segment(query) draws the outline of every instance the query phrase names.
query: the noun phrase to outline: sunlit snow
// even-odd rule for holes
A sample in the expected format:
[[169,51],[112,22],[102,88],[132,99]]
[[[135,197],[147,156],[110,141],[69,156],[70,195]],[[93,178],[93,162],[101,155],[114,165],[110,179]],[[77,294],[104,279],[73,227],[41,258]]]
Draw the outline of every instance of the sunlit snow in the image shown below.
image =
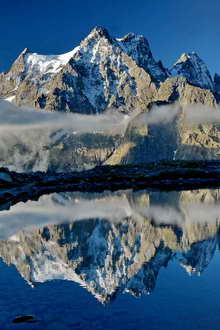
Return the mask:
[[26,67],[26,69],[29,73],[30,71],[36,74],[56,73],[60,71],[61,70],[63,65],[66,65],[73,55],[78,51],[79,47],[76,47],[71,51],[67,53],[59,55],[42,55],[35,53],[27,53],[25,57]]

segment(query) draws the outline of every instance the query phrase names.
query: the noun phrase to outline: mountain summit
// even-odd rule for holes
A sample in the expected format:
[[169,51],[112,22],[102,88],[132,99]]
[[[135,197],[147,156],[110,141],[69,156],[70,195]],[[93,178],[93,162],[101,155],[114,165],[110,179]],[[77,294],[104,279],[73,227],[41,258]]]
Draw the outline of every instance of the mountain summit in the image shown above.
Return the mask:
[[214,94],[217,78],[215,80],[215,87],[211,76],[205,64],[196,53],[183,54],[170,71],[164,67],[161,61],[156,61],[153,56],[147,39],[143,36],[130,33],[121,38],[112,38],[105,28],[97,26],[89,34],[79,45],[69,52],[61,55],[42,55],[32,52],[26,48],[18,57],[8,72],[0,74],[0,98],[12,101],[19,105],[32,106],[45,110],[87,113],[101,113],[110,107],[121,108],[127,111],[134,109],[146,110],[152,102],[162,101],[169,102],[178,100],[183,103],[194,103],[198,102],[213,105],[217,102]]
[[203,61],[198,55],[197,53],[193,52],[191,53],[184,53],[173,66],[170,71],[171,71],[171,75],[175,77],[185,77],[191,83],[202,88],[213,89],[214,89],[214,84],[210,73],[206,65]]
[[153,57],[149,44],[147,40],[144,36],[140,35],[136,35],[132,33],[130,33],[125,36],[121,38],[116,39],[118,42],[120,46],[136,63],[136,64],[144,69],[153,77],[157,80],[162,81],[163,81],[168,77],[168,73],[167,71],[163,66],[161,61],[157,62],[155,60]]

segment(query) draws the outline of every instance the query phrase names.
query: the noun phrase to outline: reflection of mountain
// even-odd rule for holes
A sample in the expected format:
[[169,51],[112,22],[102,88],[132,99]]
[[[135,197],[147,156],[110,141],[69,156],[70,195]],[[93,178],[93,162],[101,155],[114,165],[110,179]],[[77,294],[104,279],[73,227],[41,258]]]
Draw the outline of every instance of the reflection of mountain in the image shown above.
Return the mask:
[[182,266],[186,269],[189,274],[193,274],[194,273],[198,275],[200,275],[203,270],[208,266],[214,254],[219,239],[217,235],[214,238],[195,243],[193,244],[190,250],[182,254],[181,258]]
[[[218,201],[218,191],[211,191],[205,190],[191,192],[151,193],[139,192],[135,193],[127,192],[112,194],[95,195],[70,193],[56,194],[41,198],[39,202],[32,202],[15,206],[8,212],[3,210],[0,220],[1,232],[5,235],[0,243],[0,255],[6,263],[13,264],[22,275],[31,285],[53,279],[64,279],[78,282],[94,295],[100,302],[107,302],[113,299],[118,294],[125,291],[137,296],[150,293],[154,289],[160,269],[167,266],[170,260],[177,260],[189,273],[201,274],[210,262],[218,245],[219,240],[218,235],[220,220],[220,205]],[[31,222],[28,228],[28,218]]]

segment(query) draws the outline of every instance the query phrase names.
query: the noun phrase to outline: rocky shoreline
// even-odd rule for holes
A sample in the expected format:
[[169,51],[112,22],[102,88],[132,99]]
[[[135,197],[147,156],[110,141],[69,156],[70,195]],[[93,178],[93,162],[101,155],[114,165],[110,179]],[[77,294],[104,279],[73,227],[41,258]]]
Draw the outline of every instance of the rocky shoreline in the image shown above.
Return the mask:
[[39,172],[23,173],[12,172],[5,168],[0,168],[0,205],[7,203],[14,204],[21,200],[38,199],[41,195],[55,192],[68,191],[93,192],[113,191],[129,189],[138,190],[145,189],[154,190],[182,190],[220,187],[220,161],[173,161],[171,162],[158,162],[135,166],[129,165],[105,166],[100,166],[86,171],[66,173]]

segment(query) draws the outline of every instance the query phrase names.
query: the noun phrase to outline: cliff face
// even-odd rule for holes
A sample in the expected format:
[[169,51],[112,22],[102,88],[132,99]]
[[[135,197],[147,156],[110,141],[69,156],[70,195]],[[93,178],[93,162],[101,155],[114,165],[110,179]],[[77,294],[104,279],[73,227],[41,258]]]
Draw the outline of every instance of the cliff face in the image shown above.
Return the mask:
[[[190,192],[152,193],[138,192],[134,193],[124,192],[113,194],[96,195],[69,193],[56,194],[42,198],[38,203],[34,202],[24,205],[18,205],[17,212],[15,206],[7,221],[1,224],[3,234],[10,236],[0,241],[0,255],[6,263],[14,265],[28,283],[35,284],[53,279],[64,279],[78,282],[103,303],[110,301],[122,292],[127,291],[134,295],[148,294],[155,288],[157,277],[161,267],[167,267],[169,261],[174,259],[190,273],[200,274],[209,264],[219,243],[218,233],[219,229],[219,191],[215,190],[211,191],[205,190]],[[24,229],[28,224],[25,217],[23,223],[16,221],[16,213],[21,219],[21,214],[27,215],[32,218],[31,228]],[[48,210],[54,210],[54,213],[48,213]],[[12,232],[11,222],[14,223]]]
[[165,101],[171,103],[175,102],[179,102],[180,105],[184,106],[192,104],[200,104],[212,106],[217,106],[217,101],[214,92],[210,89],[206,89],[190,84],[187,79],[183,77],[177,78],[169,78],[164,82],[160,86],[157,93],[156,99],[159,101]]
[[[14,135],[9,138],[4,137],[5,144],[0,144],[0,166],[7,166],[10,170],[25,171],[34,171],[38,170],[45,171],[49,169],[57,172],[87,169],[91,168],[97,165],[138,164],[163,160],[203,160],[220,159],[220,134],[219,125],[209,124],[190,124],[183,120],[186,110],[183,109],[177,117],[167,123],[146,125],[142,120],[142,115],[139,115],[130,122],[125,132],[117,133],[103,131],[91,133],[72,133],[61,130],[51,133],[47,140],[44,137],[44,132],[35,133],[31,131],[26,131],[18,136]],[[135,125],[138,120],[139,126]]]

